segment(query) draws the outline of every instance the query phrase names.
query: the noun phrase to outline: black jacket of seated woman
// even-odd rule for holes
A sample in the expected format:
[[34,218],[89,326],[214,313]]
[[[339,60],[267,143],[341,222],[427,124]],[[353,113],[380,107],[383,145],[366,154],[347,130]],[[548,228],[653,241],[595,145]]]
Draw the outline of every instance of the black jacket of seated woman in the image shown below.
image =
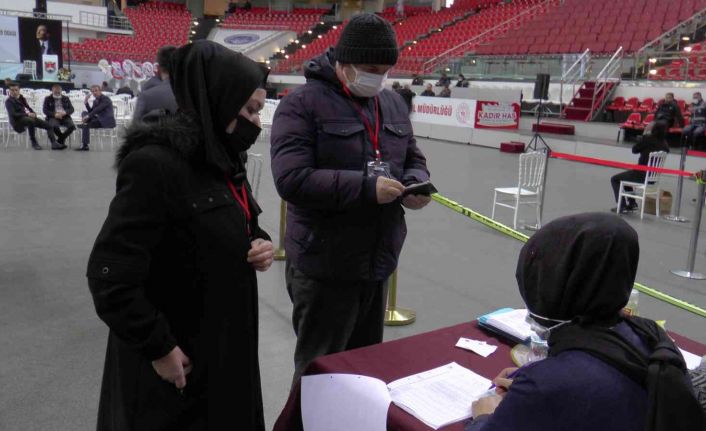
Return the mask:
[[244,154],[260,132],[258,113],[264,102],[263,86],[268,71],[247,58],[211,42],[201,41],[176,49],[170,64],[171,82],[179,107],[179,114],[150,123],[138,122],[130,129],[117,157],[117,190],[90,257],[87,274],[97,313],[110,328],[100,400],[97,429],[108,431],[212,430],[234,429],[264,431],[264,424],[258,360],[258,311],[256,270],[265,271],[272,262],[272,245],[267,234],[258,225],[257,216],[260,211],[251,194],[244,167]]

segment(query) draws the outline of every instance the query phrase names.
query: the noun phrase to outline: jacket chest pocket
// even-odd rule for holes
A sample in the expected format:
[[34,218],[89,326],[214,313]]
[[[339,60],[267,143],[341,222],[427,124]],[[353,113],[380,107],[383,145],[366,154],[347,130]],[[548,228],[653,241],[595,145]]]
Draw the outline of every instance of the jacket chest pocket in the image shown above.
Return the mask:
[[412,128],[410,124],[404,123],[387,123],[383,125],[381,136],[381,150],[383,161],[387,161],[390,165],[393,176],[397,178],[401,178],[404,165],[406,159],[407,149],[410,139],[412,139]]
[[186,196],[183,203],[186,209],[187,217],[187,224],[194,235],[197,242],[215,247],[219,245],[228,249],[234,246],[241,247],[249,247],[249,243],[246,225],[245,214],[229,190],[224,188],[211,190],[192,195]]
[[364,134],[365,128],[363,124],[359,123],[338,123],[331,122],[327,123],[323,123],[318,133],[317,154],[317,161],[318,167],[325,168],[341,168],[355,170],[361,170],[364,163],[364,149],[366,145]]

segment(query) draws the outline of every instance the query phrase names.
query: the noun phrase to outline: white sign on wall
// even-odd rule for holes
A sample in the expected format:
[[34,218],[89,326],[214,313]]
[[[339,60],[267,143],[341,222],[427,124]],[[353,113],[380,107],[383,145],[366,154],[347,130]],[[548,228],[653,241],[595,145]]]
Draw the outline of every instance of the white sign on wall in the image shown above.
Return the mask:
[[0,16],[0,62],[5,62],[20,63],[20,56],[18,26],[18,17]]
[[474,128],[475,122],[476,104],[476,100],[416,96],[412,102],[412,113],[410,120],[414,122],[427,123],[439,125]]
[[245,51],[276,32],[272,31],[254,30],[244,30],[222,29],[218,29],[213,37],[213,41],[235,51],[241,52]]

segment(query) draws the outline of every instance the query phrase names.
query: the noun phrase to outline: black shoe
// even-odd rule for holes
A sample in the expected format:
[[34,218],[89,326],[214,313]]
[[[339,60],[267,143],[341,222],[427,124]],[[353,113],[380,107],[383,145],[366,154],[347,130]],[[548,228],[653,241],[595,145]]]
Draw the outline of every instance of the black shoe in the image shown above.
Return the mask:
[[40,145],[35,141],[34,140],[31,144],[32,148],[35,150],[40,150],[42,149]]
[[80,147],[75,149],[75,151],[89,151],[89,147],[84,145],[80,146]]
[[[621,207],[619,214],[626,214],[633,211],[635,209],[633,208],[628,207],[622,206],[624,207]],[[617,207],[614,207],[609,210],[614,213],[617,213]]]
[[63,143],[59,142],[54,142],[56,143],[52,143],[51,148],[53,150],[62,150],[68,148]]
[[628,212],[632,212],[637,210],[638,206],[638,204],[633,202],[632,204],[628,204],[625,208],[626,211]]

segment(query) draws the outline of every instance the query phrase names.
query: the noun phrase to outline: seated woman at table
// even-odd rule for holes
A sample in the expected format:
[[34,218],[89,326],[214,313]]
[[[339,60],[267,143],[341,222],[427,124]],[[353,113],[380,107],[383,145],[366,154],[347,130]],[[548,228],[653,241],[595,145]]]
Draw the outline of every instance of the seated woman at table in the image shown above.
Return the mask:
[[508,369],[496,378],[497,394],[473,402],[473,421],[468,424],[467,431],[566,431],[637,431],[650,430],[691,431],[702,430],[704,417],[690,383],[681,354],[668,335],[652,320],[622,315],[621,311],[628,301],[638,267],[639,249],[637,233],[623,220],[611,214],[590,213],[560,218],[546,225],[529,240],[520,253],[516,274],[520,292],[529,310],[529,319],[540,337],[548,339],[549,358],[522,367],[509,376]]

